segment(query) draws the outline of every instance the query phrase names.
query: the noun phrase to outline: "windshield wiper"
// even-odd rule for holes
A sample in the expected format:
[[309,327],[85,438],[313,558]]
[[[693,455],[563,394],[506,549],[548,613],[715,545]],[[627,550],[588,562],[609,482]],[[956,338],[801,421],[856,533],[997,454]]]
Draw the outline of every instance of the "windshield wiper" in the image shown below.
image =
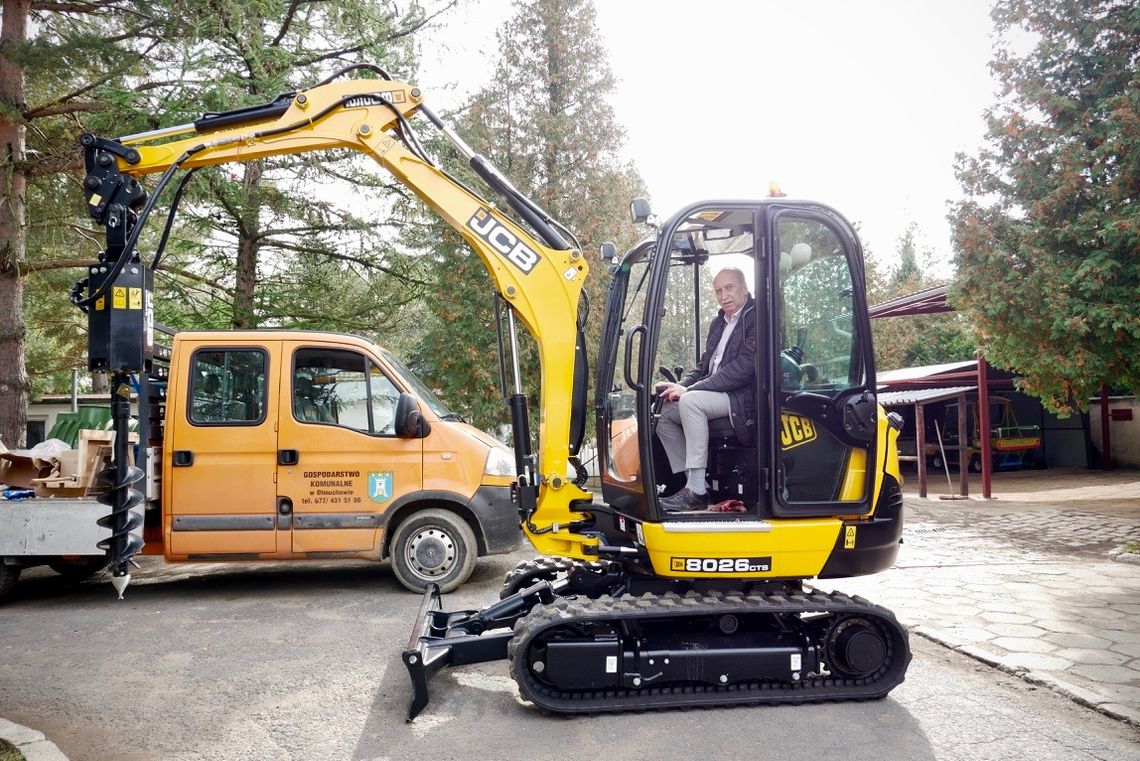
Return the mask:
[[447,421],[452,421],[464,423],[470,422],[461,415],[453,412],[449,412],[441,416],[441,419]]

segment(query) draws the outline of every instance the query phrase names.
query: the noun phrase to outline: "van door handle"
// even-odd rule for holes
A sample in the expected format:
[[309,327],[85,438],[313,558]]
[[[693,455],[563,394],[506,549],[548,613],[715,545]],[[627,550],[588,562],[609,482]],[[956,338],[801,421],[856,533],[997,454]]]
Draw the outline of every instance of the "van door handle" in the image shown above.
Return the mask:
[[193,465],[194,457],[194,453],[189,450],[175,450],[173,453],[173,465],[176,467],[188,467]]
[[280,449],[278,452],[278,457],[277,459],[278,465],[287,466],[297,465],[299,461],[299,454],[298,450],[292,449]]

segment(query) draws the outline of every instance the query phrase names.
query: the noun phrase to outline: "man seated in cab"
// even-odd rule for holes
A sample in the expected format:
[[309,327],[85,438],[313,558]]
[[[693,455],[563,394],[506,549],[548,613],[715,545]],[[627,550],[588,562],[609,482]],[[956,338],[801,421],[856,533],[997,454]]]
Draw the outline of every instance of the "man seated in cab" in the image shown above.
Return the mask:
[[713,278],[714,291],[720,310],[709,326],[704,352],[698,365],[676,383],[661,382],[654,389],[665,400],[656,430],[665,450],[673,474],[686,471],[687,485],[674,495],[660,500],[661,507],[670,513],[703,510],[709,506],[705,477],[708,459],[709,421],[718,418],[729,417],[737,439],[746,447],[752,443],[756,419],[754,357],[756,349],[755,303],[749,292],[742,270],[726,267]]

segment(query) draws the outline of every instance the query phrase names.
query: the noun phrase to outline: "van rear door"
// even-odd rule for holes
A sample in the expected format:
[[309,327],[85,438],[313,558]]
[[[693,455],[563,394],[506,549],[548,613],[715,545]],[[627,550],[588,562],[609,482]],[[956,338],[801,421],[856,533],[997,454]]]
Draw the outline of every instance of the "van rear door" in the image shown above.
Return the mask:
[[170,452],[166,474],[168,490],[165,495],[167,556],[197,556],[271,553],[276,550],[276,487],[274,482],[277,451],[276,414],[278,389],[274,361],[280,343],[271,341],[234,345],[203,340],[183,342],[177,356],[190,358],[171,368],[166,451]]

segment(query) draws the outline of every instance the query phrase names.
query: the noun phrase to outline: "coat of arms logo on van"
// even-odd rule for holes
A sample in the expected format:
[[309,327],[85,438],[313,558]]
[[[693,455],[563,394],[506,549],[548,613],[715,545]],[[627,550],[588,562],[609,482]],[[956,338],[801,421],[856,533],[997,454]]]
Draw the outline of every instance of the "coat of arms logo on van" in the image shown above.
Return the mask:
[[370,472],[368,482],[369,498],[373,501],[379,503],[387,502],[391,498],[393,489],[393,472]]

